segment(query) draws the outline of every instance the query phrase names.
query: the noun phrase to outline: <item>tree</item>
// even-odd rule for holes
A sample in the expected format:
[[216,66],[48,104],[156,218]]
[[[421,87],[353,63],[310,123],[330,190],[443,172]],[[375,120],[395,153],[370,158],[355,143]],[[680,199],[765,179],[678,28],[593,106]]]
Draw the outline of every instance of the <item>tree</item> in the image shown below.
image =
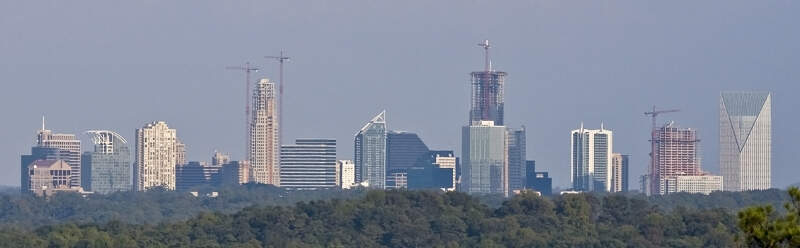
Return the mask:
[[738,217],[739,221],[738,226],[744,233],[744,242],[751,247],[761,247],[765,248],[780,247],[796,247],[800,246],[800,190],[795,187],[791,187],[788,191],[790,198],[790,202],[785,203],[784,207],[787,211],[786,216],[779,216],[771,205],[751,207],[739,212]]

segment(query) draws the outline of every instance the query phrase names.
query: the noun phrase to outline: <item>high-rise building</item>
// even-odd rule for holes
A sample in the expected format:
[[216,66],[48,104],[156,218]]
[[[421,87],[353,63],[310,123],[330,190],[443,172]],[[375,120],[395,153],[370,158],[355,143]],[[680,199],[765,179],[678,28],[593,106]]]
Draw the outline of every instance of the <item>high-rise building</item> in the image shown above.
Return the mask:
[[444,187],[445,191],[454,191],[456,188],[456,167],[458,162],[457,159],[452,151],[431,151],[430,153],[434,160],[434,165],[441,169],[450,169],[451,178],[448,187]]
[[699,141],[696,130],[688,128],[679,128],[672,121],[654,131],[655,146],[653,147],[655,151],[651,152],[655,163],[650,170],[650,176],[647,178],[650,184],[650,195],[670,193],[666,189],[667,179],[679,176],[699,176],[704,174],[701,169],[699,153]]
[[82,187],[86,190],[101,194],[106,194],[121,191],[129,191],[133,189],[131,161],[131,154],[127,142],[122,136],[115,132],[103,130],[93,130],[86,132],[91,138],[94,145],[94,152],[85,152],[82,159]]
[[220,180],[222,185],[238,185],[245,184],[250,182],[250,176],[251,168],[248,161],[232,161],[222,165]]
[[472,92],[470,114],[469,124],[477,121],[493,121],[496,126],[504,126],[504,80],[507,73],[494,70],[489,59],[489,48],[491,47],[488,40],[479,45],[485,49],[485,57],[486,63],[483,71],[476,71],[471,73],[471,84]]
[[176,166],[176,191],[188,191],[192,188],[205,185],[214,186],[220,185],[222,180],[221,178],[222,166],[214,165],[210,165],[206,162],[201,162],[194,161],[184,164]]
[[611,192],[628,192],[628,181],[629,159],[630,155],[625,155],[618,153],[613,153],[612,160],[612,185]]
[[61,191],[80,191],[80,187],[71,185],[73,175],[71,173],[71,166],[63,160],[36,160],[31,163],[26,171],[29,178],[28,180],[29,184],[27,188],[36,195],[39,196],[51,195],[56,192]]
[[250,131],[250,161],[253,172],[252,175],[254,182],[264,184],[280,185],[280,165],[279,160],[280,154],[278,120],[277,98],[275,84],[268,79],[261,79],[256,86],[253,95],[253,102],[252,117]]
[[413,168],[409,168],[403,170],[388,172],[386,177],[385,188],[388,189],[403,189],[408,188],[408,179],[409,175],[408,171]]
[[176,139],[175,145],[176,159],[176,165],[183,165],[187,164],[186,155],[186,145],[179,140],[180,139]]
[[526,184],[526,133],[524,125],[521,129],[508,129],[508,168],[509,187],[511,191],[524,189]]
[[456,165],[457,161],[453,151],[441,151],[430,151],[428,155],[418,161],[416,166],[408,169],[407,180],[408,189],[439,189],[445,191],[454,191],[456,178],[455,173]]
[[665,181],[665,192],[668,194],[681,192],[690,193],[710,194],[715,191],[723,191],[723,176],[703,175],[699,176],[679,176],[667,178]]
[[229,163],[230,161],[230,155],[215,151],[213,156],[212,157],[212,165],[218,166],[222,166]]
[[387,150],[386,154],[387,160],[386,166],[389,174],[407,172],[408,169],[416,165],[417,161],[428,155],[429,149],[425,143],[414,133],[402,131],[389,131],[387,134]]
[[726,191],[738,191],[768,189],[771,187],[771,92],[722,92],[720,98],[720,122],[719,133],[720,145],[720,165]]
[[50,153],[58,158],[54,159],[64,160],[71,168],[71,177],[70,186],[76,187],[81,186],[81,144],[74,134],[58,134],[46,129],[45,126],[44,118],[42,118],[42,128],[37,135],[37,147],[48,148],[56,148],[60,150],[50,150],[50,152],[55,152],[55,154]]
[[281,149],[281,164],[280,169],[281,187],[291,189],[311,190],[316,189],[333,188],[337,186],[336,181],[336,140],[332,139],[297,139],[294,145],[283,145]]
[[349,189],[355,185],[355,173],[356,175],[355,164],[350,160],[337,160],[337,179],[338,177],[337,184],[343,189]]
[[462,153],[463,159],[462,190],[468,193],[491,194],[501,194],[508,196],[509,192],[508,185],[508,160],[507,134],[506,127],[502,126],[495,126],[493,121],[474,122],[471,126],[466,126],[462,128]]
[[386,168],[387,156],[386,152],[387,138],[387,126],[384,110],[369,122],[363,126],[355,136],[354,143],[354,161],[356,172],[356,183],[365,183],[369,188],[384,189],[387,172]]
[[134,172],[135,187],[137,191],[145,191],[154,187],[163,187],[170,190],[175,190],[175,170],[177,163],[177,154],[176,149],[177,137],[175,129],[170,129],[164,121],[158,121],[147,124],[142,128],[136,130],[136,152]]
[[581,128],[571,131],[571,179],[573,190],[578,191],[611,191],[612,168],[611,168],[613,145],[613,132],[604,128],[602,124],[600,129],[585,129],[581,123]]

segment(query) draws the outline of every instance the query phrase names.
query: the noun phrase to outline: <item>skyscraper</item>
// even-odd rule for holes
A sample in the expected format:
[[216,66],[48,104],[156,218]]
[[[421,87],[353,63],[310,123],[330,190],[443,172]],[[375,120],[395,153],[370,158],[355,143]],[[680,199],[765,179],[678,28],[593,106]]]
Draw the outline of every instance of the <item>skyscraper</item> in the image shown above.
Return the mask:
[[119,134],[111,131],[101,130],[93,130],[87,132],[91,139],[94,145],[94,151],[84,153],[82,160],[82,184],[84,189],[90,191],[101,194],[105,194],[120,191],[127,191],[132,190],[133,186],[131,174],[132,170],[131,165],[131,154],[126,140]]
[[611,168],[613,145],[613,132],[604,128],[601,123],[601,129],[584,129],[582,123],[580,128],[575,130],[571,131],[571,178],[573,190],[580,191],[603,191],[607,192],[611,190],[611,183],[612,173]]
[[417,134],[404,131],[389,131],[387,134],[387,170],[403,170],[414,166],[417,161],[424,156],[427,156],[430,151],[426,144],[421,140]]
[[508,129],[508,166],[509,188],[511,191],[524,189],[526,184],[526,133],[524,125],[521,129]]
[[210,165],[206,162],[201,162],[193,161],[185,164],[177,165],[175,170],[176,176],[176,191],[188,191],[193,188],[204,185],[211,185],[215,186],[220,185],[222,181],[221,174],[223,166],[219,165]]
[[462,185],[461,190],[468,193],[491,194],[501,194],[508,196],[509,191],[508,186],[508,159],[507,134],[506,126],[495,126],[492,121],[477,121],[470,125],[462,128],[462,152],[463,164]]
[[625,155],[618,153],[613,153],[612,160],[612,185],[611,192],[628,192],[628,181],[629,159],[630,155]]
[[301,189],[305,190],[329,188],[333,188],[337,186],[336,181],[336,140],[332,139],[297,139],[294,145],[283,145],[281,149],[281,164],[280,169],[281,187],[292,189]]
[[482,43],[478,45],[485,49],[485,67],[483,71],[476,71],[471,73],[471,79],[472,93],[469,124],[475,121],[493,121],[496,126],[504,126],[504,80],[507,73],[500,71],[495,71],[492,67],[489,57],[489,48],[491,47],[487,39]]
[[154,187],[163,187],[170,190],[175,190],[175,170],[177,163],[177,154],[176,149],[177,137],[175,129],[170,129],[164,121],[149,123],[142,128],[136,130],[136,152],[134,178],[137,191],[145,191]]
[[385,109],[359,130],[354,139],[354,160],[356,172],[356,183],[361,183],[366,181],[369,188],[385,189],[387,153],[386,155],[387,134],[387,124],[385,118]]
[[455,176],[456,158],[453,151],[441,150],[431,151],[426,155],[419,159],[414,167],[407,170],[407,183],[408,189],[439,189],[445,191],[451,191],[455,190]]
[[48,150],[51,152],[55,152],[55,154],[49,154],[56,159],[64,160],[71,168],[70,186],[81,186],[81,144],[74,134],[64,134],[52,133],[52,131],[45,128],[44,116],[42,119],[42,128],[37,135],[37,147],[46,148],[56,148],[59,150]]
[[176,165],[183,165],[187,164],[186,153],[186,145],[183,143],[178,139],[177,138],[175,143],[176,161]]
[[70,186],[72,179],[71,170],[71,166],[63,160],[43,160],[39,159],[30,164],[25,173],[29,176],[28,182],[30,183],[27,188],[37,196],[43,196],[52,194],[59,191],[72,191],[79,192],[81,187],[74,186]]
[[737,191],[767,189],[771,187],[771,92],[722,92],[720,98],[720,125],[719,129],[720,149],[720,165],[726,191]]
[[669,122],[654,132],[655,142],[655,151],[651,152],[655,164],[650,170],[650,176],[647,178],[650,184],[650,194],[665,194],[669,193],[666,188],[667,179],[679,176],[699,176],[704,174],[701,169],[699,154],[699,141],[696,130],[688,128],[679,128],[673,122]]
[[250,159],[251,167],[253,171],[252,176],[256,183],[277,185],[275,186],[280,186],[280,169],[279,158],[280,154],[278,120],[275,84],[266,78],[260,80],[256,86],[253,95],[253,102],[252,117],[250,131]]

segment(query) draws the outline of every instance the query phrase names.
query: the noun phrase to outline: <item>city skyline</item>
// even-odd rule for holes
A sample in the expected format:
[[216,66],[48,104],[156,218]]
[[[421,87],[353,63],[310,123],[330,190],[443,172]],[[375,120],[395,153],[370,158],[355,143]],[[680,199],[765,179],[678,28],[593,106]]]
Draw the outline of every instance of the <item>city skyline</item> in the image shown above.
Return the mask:
[[[199,39],[171,41],[172,35],[139,44],[99,35],[105,26],[63,28],[85,34],[81,36],[60,33],[56,27],[83,22],[78,18],[42,30],[73,37],[75,41],[39,41],[39,34],[24,32],[7,21],[2,27],[21,32],[21,38],[4,41],[0,51],[10,56],[0,59],[0,82],[13,90],[3,90],[2,106],[29,105],[23,108],[3,107],[3,116],[14,116],[17,121],[3,125],[5,139],[0,145],[6,170],[16,170],[18,155],[27,152],[40,115],[48,115],[54,131],[77,134],[93,128],[113,130],[132,140],[134,129],[149,120],[164,120],[180,131],[190,161],[205,160],[214,149],[229,151],[235,159],[242,159],[241,138],[243,123],[241,107],[241,74],[224,71],[224,66],[250,60],[266,70],[258,75],[277,79],[276,66],[258,58],[285,48],[296,60],[287,67],[285,141],[298,137],[332,137],[344,143],[369,114],[385,108],[392,113],[392,125],[415,131],[432,147],[460,150],[459,128],[468,110],[469,74],[483,65],[482,54],[474,42],[489,38],[498,48],[492,55],[509,74],[506,87],[506,122],[542,131],[528,132],[528,157],[554,177],[554,187],[568,185],[567,161],[562,128],[583,120],[615,127],[617,148],[631,155],[631,181],[644,172],[647,165],[649,122],[640,114],[653,104],[683,110],[665,118],[699,130],[703,145],[703,168],[718,175],[718,119],[706,116],[717,111],[720,91],[761,89],[776,92],[773,130],[783,134],[773,140],[773,186],[782,187],[796,182],[797,169],[789,164],[795,160],[793,138],[799,133],[789,127],[793,119],[791,107],[799,104],[785,92],[796,92],[797,56],[798,32],[770,32],[778,21],[786,23],[800,7],[790,4],[779,10],[752,9],[736,4],[723,4],[721,13],[704,13],[701,24],[694,14],[670,24],[656,21],[679,13],[673,9],[647,11],[652,17],[632,13],[645,7],[636,3],[627,10],[611,8],[588,14],[588,7],[557,8],[556,3],[542,3],[535,8],[525,5],[514,6],[538,14],[528,18],[517,12],[508,16],[536,24],[531,28],[493,19],[466,29],[458,23],[471,23],[466,16],[455,15],[452,21],[433,22],[434,27],[454,27],[440,36],[410,19],[392,27],[387,20],[411,15],[404,6],[384,19],[365,12],[355,16],[377,18],[377,25],[358,24],[352,29],[370,31],[350,39],[331,35],[334,44],[363,40],[338,52],[312,39],[301,39],[312,34],[330,34],[303,24],[300,19],[277,15],[276,21],[267,15],[249,15],[220,25],[275,22],[285,17],[293,29],[311,28],[293,37],[285,35],[290,31],[271,25],[276,41],[267,43],[261,34],[253,34],[253,40],[227,38],[220,43],[228,46],[242,41],[241,49],[211,49],[219,46]],[[310,9],[337,26],[357,19],[335,17],[336,10]],[[594,104],[614,111],[610,113],[563,114]],[[387,25],[415,37],[416,41],[388,39],[399,37],[393,32],[382,32],[379,25]],[[577,98],[589,98],[594,92],[605,94],[622,91],[606,102],[591,102]],[[725,21],[743,11],[764,19],[740,19],[745,25],[733,25]],[[147,34],[140,26],[117,20],[111,22]],[[0,184],[18,185],[17,177],[0,177]],[[655,26],[656,31],[632,23],[640,18]],[[592,28],[611,34],[589,42],[587,38],[597,34]],[[147,93],[152,102],[136,101],[126,93],[139,96]],[[496,7],[479,4],[467,4],[466,11]],[[420,99],[437,99],[436,105],[407,99],[410,95]],[[368,75],[363,78],[353,77],[353,64]],[[425,80],[407,80],[409,71],[417,72]],[[165,28],[189,27],[182,23],[166,22]],[[97,39],[103,46],[81,45],[83,41]],[[691,41],[661,34],[702,37]],[[93,100],[117,102],[112,106],[98,106]],[[26,102],[22,96],[39,95],[36,102]],[[353,157],[350,149],[342,149],[341,158]],[[385,8],[394,4],[374,4],[365,8]],[[444,4],[435,3],[431,11],[446,9]],[[597,61],[612,59],[612,55],[623,59],[602,64]],[[186,29],[193,38],[205,32]],[[719,31],[712,37],[702,34],[709,29]],[[128,46],[142,55],[120,51]],[[399,50],[387,56],[381,53],[389,48]],[[155,85],[163,88],[163,92],[148,92]],[[64,94],[79,100],[64,103]],[[327,127],[322,123],[330,121],[341,127]],[[97,94],[97,90],[119,93],[109,95]],[[96,15],[119,14],[115,9]],[[155,22],[168,15],[155,13]],[[623,12],[617,17],[605,16],[616,11]],[[131,14],[121,14],[122,20],[130,20]],[[742,39],[740,31],[754,34]],[[198,48],[211,54],[196,55]],[[31,47],[23,44],[31,40],[37,41]],[[615,22],[626,28],[610,28]],[[248,29],[247,33],[271,33]],[[43,13],[57,12],[45,7]],[[419,61],[422,54],[431,60]],[[228,12],[210,11],[224,16]],[[769,48],[758,46],[768,41]],[[420,22],[433,20],[424,16]],[[375,32],[389,37],[375,37]],[[37,70],[45,64],[48,70]]]

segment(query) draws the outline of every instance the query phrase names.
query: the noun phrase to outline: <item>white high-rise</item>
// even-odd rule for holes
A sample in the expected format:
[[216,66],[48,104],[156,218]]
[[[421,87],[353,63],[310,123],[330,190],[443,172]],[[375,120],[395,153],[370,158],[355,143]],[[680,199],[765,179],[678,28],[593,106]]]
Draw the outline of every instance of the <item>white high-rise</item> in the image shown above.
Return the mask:
[[723,186],[726,191],[737,191],[769,189],[771,185],[771,92],[722,92],[720,96],[720,166],[724,182]]
[[571,131],[571,179],[573,190],[580,191],[604,191],[608,192],[612,190],[612,171],[613,131],[604,129],[602,123],[600,129],[584,129],[582,123],[580,128],[575,130]]
[[252,170],[252,178],[257,183],[280,186],[280,173],[279,158],[280,154],[278,120],[276,89],[275,84],[268,79],[264,78],[259,81],[256,86],[253,95],[253,100],[252,119],[250,125],[250,163]]
[[177,139],[176,130],[168,127],[166,123],[162,121],[148,123],[142,128],[136,130],[136,158],[134,175],[136,191],[145,191],[154,187],[163,187],[171,190],[175,190],[175,167],[177,163],[176,143]]

